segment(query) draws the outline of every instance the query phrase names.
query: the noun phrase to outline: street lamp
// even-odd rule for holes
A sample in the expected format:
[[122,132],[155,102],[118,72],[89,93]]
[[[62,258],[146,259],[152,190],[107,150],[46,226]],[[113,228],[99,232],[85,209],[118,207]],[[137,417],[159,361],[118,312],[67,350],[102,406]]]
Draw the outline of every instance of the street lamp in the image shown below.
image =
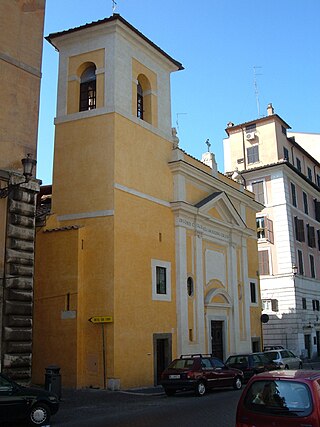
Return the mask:
[[298,267],[294,264],[292,264],[292,271],[293,275],[297,275],[298,271]]
[[29,181],[33,174],[33,171],[36,165],[36,160],[31,157],[31,154],[27,154],[27,157],[22,159],[21,161],[23,166],[23,174],[25,178],[25,180],[19,183],[15,184],[10,184],[9,182],[8,186],[0,189],[0,198],[4,198],[8,197],[9,193],[15,188],[18,188],[20,185],[25,183]]

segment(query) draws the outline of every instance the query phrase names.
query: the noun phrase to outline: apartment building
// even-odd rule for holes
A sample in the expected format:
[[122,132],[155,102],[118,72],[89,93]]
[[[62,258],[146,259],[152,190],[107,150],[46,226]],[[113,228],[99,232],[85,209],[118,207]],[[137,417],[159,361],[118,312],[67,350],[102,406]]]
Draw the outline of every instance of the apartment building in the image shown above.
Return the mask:
[[320,265],[319,261],[320,241],[320,163],[307,150],[310,138],[306,138],[305,149],[302,142],[304,135],[290,136],[290,127],[279,115],[275,114],[272,104],[268,104],[266,117],[237,125],[229,123],[226,131],[228,135],[224,142],[225,171],[238,179],[242,179],[246,188],[255,193],[256,199],[265,206],[256,216],[259,257],[259,270],[263,313],[269,315],[269,321],[263,324],[263,333],[264,345],[280,344],[293,350],[298,354],[307,357],[320,356]]

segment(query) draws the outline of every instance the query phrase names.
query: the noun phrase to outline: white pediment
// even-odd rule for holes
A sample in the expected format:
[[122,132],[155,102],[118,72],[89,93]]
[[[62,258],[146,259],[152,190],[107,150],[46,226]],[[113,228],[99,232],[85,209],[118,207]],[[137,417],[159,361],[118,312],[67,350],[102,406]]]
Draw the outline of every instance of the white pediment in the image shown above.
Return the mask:
[[225,222],[242,228],[246,228],[246,224],[241,217],[240,214],[231,201],[227,194],[223,192],[214,192],[209,196],[197,203],[195,206],[198,210],[199,213],[210,217],[210,210],[215,209],[220,217]]

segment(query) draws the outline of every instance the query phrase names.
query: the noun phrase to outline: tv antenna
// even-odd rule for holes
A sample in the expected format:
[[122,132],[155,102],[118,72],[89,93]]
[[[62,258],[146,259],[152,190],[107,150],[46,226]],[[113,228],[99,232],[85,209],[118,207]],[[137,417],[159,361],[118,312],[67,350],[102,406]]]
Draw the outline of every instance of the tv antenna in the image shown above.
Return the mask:
[[257,80],[257,76],[263,75],[261,73],[257,73],[257,69],[261,69],[263,67],[259,66],[255,66],[253,67],[254,73],[254,86],[256,101],[258,114],[258,118],[260,118],[260,107],[259,94]]
[[185,115],[188,113],[177,113],[176,116],[176,128],[178,132],[179,130],[179,116],[181,115]]
[[112,12],[114,13],[116,9],[117,5],[116,1],[114,0],[112,0]]

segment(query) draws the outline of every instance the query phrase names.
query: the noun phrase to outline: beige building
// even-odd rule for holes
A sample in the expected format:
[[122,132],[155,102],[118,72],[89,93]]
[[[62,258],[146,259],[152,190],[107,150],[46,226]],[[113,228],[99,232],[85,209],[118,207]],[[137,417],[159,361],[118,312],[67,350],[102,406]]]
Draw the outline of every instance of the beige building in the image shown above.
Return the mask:
[[261,306],[259,285],[255,214],[261,207],[243,186],[219,173],[212,153],[206,153],[205,164],[187,154],[180,148],[176,133],[171,127],[170,74],[183,69],[182,65],[162,50],[118,14],[108,18],[76,28],[49,35],[47,39],[59,52],[58,95],[55,136],[53,186],[45,189],[42,206],[44,213],[52,195],[51,210],[37,232],[33,380],[38,383],[43,381],[44,368],[52,363],[60,366],[64,385],[75,387],[108,387],[114,389],[158,384],[161,372],[173,357],[185,353],[211,352],[224,359],[232,352],[260,349],[261,343]]
[[27,158],[30,166],[34,166],[37,153],[37,139],[42,50],[45,0],[32,1],[28,0],[0,0],[0,64],[2,107],[0,114],[0,260],[0,278],[1,296],[0,305],[1,331],[1,370],[17,378],[30,378],[31,373],[33,268],[34,228],[35,195],[39,188],[38,182],[33,178],[35,171],[30,176],[20,161]]
[[274,112],[273,106],[269,104],[266,117],[236,125],[231,122],[226,130],[228,137],[224,141],[225,169],[232,175],[236,169],[236,175],[242,178],[246,188],[255,193],[256,199],[265,206],[256,216],[259,257],[259,266],[263,312],[269,316],[269,322],[263,325],[265,345],[282,345],[305,357],[313,357],[320,356],[320,310],[319,305],[320,265],[318,261],[320,252],[320,162],[314,157],[317,149],[313,144],[317,139],[315,134],[289,133],[290,126]]

